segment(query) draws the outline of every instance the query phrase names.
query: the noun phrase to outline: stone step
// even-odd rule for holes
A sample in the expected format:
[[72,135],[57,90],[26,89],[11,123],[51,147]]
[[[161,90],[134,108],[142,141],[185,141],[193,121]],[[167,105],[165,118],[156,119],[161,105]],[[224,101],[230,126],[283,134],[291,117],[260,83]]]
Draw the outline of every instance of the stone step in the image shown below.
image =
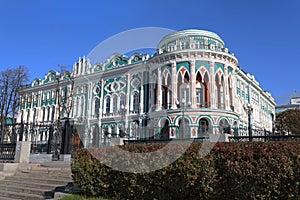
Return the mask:
[[29,170],[33,171],[46,172],[50,173],[48,172],[53,173],[59,172],[68,173],[72,173],[70,168],[32,168]]
[[72,174],[71,170],[67,169],[54,170],[42,169],[44,170],[38,169],[26,169],[24,170],[20,170],[18,171],[27,172],[39,173],[52,174]]
[[47,172],[29,171],[24,171],[24,170],[22,171],[18,171],[16,174],[17,176],[30,177],[44,178],[57,179],[64,180],[68,180],[72,179],[72,174],[68,173],[58,172],[57,173]]
[[66,185],[68,183],[74,181],[71,179],[66,180],[68,179],[61,180],[59,179],[49,179],[33,177],[28,177],[24,178],[23,176],[16,175],[14,176],[10,176],[5,178],[5,180],[14,180],[21,181],[25,180],[25,182],[38,183],[48,184],[61,185]]
[[67,192],[73,191],[77,192],[79,191],[77,187],[73,185],[72,174],[71,169],[69,163],[58,162],[54,163],[48,162],[50,163],[36,164],[31,164],[24,166],[17,171],[14,175],[10,176],[6,176],[4,180],[0,180],[0,200],[29,200],[50,199],[54,197],[54,192]]
[[53,197],[54,193],[52,190],[47,190],[49,191],[42,189],[32,188],[24,186],[18,186],[8,185],[0,184],[0,190],[3,190],[13,192],[25,194],[29,194],[42,196]]
[[46,198],[52,198],[50,197],[46,197],[42,195],[36,195],[32,194],[20,193],[4,190],[0,190],[0,198],[1,200],[7,198],[21,200],[44,200]]
[[1,200],[22,200],[18,198],[19,199],[15,198],[3,197],[0,197]]
[[21,187],[25,185],[27,186],[25,187],[28,187],[40,189],[49,190],[53,190],[58,187],[61,187],[62,185],[53,184],[37,183],[29,182],[25,180],[27,179],[25,179],[21,181],[13,180],[4,180],[0,182],[0,184],[11,185],[15,186],[19,186]]

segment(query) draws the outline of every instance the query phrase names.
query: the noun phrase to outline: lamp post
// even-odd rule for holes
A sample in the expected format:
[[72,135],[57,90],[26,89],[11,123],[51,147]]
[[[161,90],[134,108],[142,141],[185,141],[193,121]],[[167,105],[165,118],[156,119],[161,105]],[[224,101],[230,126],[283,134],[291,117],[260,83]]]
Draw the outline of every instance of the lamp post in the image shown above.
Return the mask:
[[253,109],[250,104],[250,102],[247,107],[248,121],[248,127],[249,141],[252,141],[253,140],[252,136],[252,132],[251,117]]
[[119,133],[120,138],[122,138],[126,136],[126,130],[125,132],[126,126],[126,121],[125,123],[126,119],[126,110],[128,110],[124,107],[123,103],[120,108],[121,119],[122,123],[121,126],[122,133]]

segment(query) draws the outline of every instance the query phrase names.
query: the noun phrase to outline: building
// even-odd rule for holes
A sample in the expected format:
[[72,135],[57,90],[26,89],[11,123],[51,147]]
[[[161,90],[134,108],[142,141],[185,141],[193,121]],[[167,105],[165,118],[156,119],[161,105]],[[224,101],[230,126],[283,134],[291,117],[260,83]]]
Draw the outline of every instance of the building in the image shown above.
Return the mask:
[[281,105],[276,106],[276,114],[278,114],[287,110],[292,109],[300,109],[300,97],[292,97],[290,98],[290,102],[289,104]]
[[[60,74],[52,70],[42,80],[38,79],[34,80],[30,86],[22,89],[20,93],[22,99],[17,122],[36,124],[47,123],[57,121],[58,117],[71,119],[76,126],[81,128],[80,138],[84,146],[105,145],[110,137],[125,137],[131,139],[146,139],[195,138],[210,134],[224,133],[230,128],[243,130],[247,129],[250,123],[253,129],[272,130],[275,113],[275,103],[270,93],[264,91],[252,75],[243,71],[238,65],[238,60],[226,47],[224,41],[215,33],[203,30],[184,30],[169,34],[160,41],[157,47],[157,51],[154,55],[140,54],[134,54],[129,57],[115,54],[109,57],[104,64],[97,63],[93,65],[84,57],[79,59],[74,65],[71,73]],[[72,99],[72,108],[69,113],[63,109],[59,109],[58,102],[61,98],[69,101]],[[47,133],[39,136],[40,140],[47,140]],[[29,141],[31,136],[27,136]]]

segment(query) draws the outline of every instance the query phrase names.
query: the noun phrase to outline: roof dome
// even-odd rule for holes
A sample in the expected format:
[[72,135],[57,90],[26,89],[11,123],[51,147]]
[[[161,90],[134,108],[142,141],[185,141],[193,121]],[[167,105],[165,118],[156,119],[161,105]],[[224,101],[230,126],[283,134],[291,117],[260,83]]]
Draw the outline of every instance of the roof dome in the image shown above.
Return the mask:
[[162,38],[158,45],[158,49],[165,48],[163,47],[167,45],[170,43],[178,41],[191,40],[191,39],[195,40],[199,40],[203,39],[208,40],[213,40],[217,42],[224,47],[225,45],[224,41],[222,40],[220,36],[213,32],[204,30],[192,29],[187,29],[189,30],[184,30],[171,33]]

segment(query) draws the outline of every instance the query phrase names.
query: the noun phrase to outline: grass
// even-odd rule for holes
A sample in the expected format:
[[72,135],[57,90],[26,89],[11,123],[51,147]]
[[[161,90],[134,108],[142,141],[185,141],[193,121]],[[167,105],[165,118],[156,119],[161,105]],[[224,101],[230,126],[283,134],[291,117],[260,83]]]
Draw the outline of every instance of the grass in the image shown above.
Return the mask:
[[71,195],[67,195],[60,199],[63,200],[107,200],[109,199],[98,197],[100,198],[90,198],[78,195],[74,195],[70,194]]

